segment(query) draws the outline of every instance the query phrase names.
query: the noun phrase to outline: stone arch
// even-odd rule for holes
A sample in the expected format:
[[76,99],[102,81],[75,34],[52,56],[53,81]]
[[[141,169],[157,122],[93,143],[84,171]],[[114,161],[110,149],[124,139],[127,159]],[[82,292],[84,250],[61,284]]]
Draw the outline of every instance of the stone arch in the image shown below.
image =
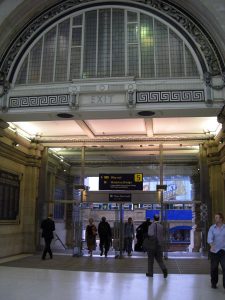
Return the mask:
[[19,32],[16,38],[11,43],[3,55],[2,62],[0,69],[8,81],[11,82],[15,71],[21,58],[27,47],[43,30],[58,20],[73,12],[90,7],[106,5],[106,6],[115,5],[121,5],[145,10],[151,12],[170,23],[175,28],[183,34],[192,46],[201,64],[203,73],[209,74],[206,80],[210,81],[209,76],[214,76],[221,75],[224,70],[224,61],[212,38],[200,23],[185,11],[168,1],[157,1],[153,0],[149,1],[130,1],[125,3],[121,1],[92,1],[88,0],[82,1],[77,1],[64,1],[51,7],[35,18],[31,20],[24,29]]

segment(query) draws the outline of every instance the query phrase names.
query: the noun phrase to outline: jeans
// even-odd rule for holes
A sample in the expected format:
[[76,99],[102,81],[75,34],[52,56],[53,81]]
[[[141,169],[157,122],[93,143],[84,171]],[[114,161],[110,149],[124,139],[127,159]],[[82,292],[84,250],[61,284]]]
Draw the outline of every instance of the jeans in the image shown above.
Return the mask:
[[131,253],[133,249],[132,248],[133,238],[131,237],[126,237],[124,240],[124,250],[129,254]]
[[218,282],[218,272],[219,262],[222,268],[223,278],[223,286],[225,289],[225,250],[221,250],[216,253],[210,252],[211,268],[211,272],[210,270],[211,276],[211,281],[212,285],[216,285]]

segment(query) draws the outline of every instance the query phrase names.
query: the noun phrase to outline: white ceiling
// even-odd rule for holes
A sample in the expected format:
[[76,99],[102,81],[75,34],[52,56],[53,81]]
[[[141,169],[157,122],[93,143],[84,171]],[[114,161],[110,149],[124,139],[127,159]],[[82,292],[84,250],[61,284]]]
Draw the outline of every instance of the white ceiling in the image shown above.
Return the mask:
[[179,117],[177,118],[150,118],[112,119],[80,120],[71,119],[67,120],[41,121],[17,122],[10,123],[10,126],[16,128],[18,133],[35,140],[47,147],[51,148],[70,163],[75,163],[80,161],[81,148],[84,146],[86,150],[86,159],[93,161],[122,161],[149,160],[149,157],[158,156],[163,146],[164,155],[177,157],[176,159],[193,156],[197,157],[199,149],[199,144],[216,135],[221,126],[217,121],[217,117]]
[[216,117],[185,117],[179,118],[162,118],[144,119],[141,118],[137,119],[118,119],[96,120],[86,120],[82,121],[70,120],[44,121],[15,122],[11,123],[23,131],[29,136],[33,138],[40,138],[44,140],[49,137],[54,138],[56,142],[59,137],[73,137],[75,138],[79,136],[88,137],[87,129],[93,134],[93,137],[117,137],[129,135],[134,136],[148,136],[149,123],[151,123],[152,136],[161,135],[173,135],[177,136],[185,134],[193,135],[197,135],[201,137],[205,134],[215,134],[220,127]]

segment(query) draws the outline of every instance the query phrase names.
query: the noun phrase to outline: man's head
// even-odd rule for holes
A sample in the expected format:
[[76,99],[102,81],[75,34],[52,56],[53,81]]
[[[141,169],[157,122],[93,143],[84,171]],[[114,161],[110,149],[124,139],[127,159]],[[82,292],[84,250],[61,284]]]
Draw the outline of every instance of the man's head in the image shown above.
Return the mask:
[[223,223],[224,219],[224,217],[222,213],[219,212],[215,214],[215,222],[218,223]]
[[154,221],[159,221],[159,216],[160,215],[156,214],[154,216]]
[[93,218],[90,217],[89,219],[89,223],[92,224],[94,222]]
[[101,220],[103,221],[101,222],[105,222],[106,221],[106,217],[103,216]]

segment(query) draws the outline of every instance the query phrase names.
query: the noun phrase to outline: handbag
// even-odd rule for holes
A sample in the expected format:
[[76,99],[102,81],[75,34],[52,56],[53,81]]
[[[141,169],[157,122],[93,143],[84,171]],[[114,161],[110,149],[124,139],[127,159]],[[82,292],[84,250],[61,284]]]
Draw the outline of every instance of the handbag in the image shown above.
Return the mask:
[[155,235],[151,235],[146,237],[143,242],[143,245],[142,246],[144,251],[154,251],[156,250],[158,246],[157,229],[157,224],[155,227]]

